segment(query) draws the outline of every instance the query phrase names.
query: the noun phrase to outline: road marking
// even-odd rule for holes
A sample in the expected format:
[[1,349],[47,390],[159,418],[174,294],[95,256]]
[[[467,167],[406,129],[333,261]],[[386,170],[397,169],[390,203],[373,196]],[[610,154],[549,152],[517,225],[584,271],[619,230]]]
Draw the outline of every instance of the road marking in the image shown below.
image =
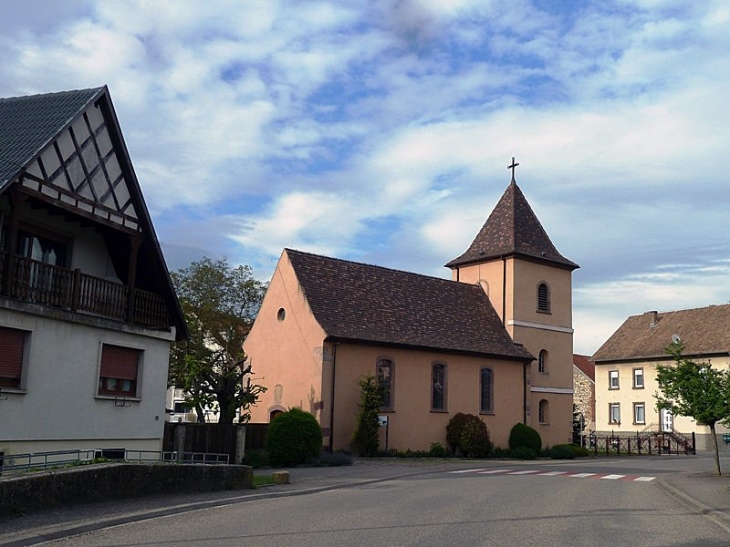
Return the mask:
[[649,482],[653,481],[657,478],[653,476],[641,476],[617,474],[606,474],[586,472],[574,473],[567,471],[545,471],[538,469],[491,468],[477,468],[473,469],[466,469],[451,471],[447,473],[458,474],[462,474],[471,473],[483,475],[494,475],[498,474],[517,475],[529,475],[553,477],[591,478],[595,479],[618,480],[628,482]]
[[486,471],[486,468],[482,468],[480,469],[465,469],[453,471],[449,471],[449,473],[456,474],[471,473],[478,472],[482,472]]
[[480,469],[479,474],[490,474],[505,473],[511,471],[511,469],[493,469],[491,470],[481,470]]

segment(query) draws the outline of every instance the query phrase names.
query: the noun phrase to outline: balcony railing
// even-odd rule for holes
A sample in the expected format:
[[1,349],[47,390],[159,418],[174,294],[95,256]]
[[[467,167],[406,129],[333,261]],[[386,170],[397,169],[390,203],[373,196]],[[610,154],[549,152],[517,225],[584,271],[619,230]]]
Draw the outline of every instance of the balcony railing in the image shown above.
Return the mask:
[[85,274],[78,269],[73,270],[44,263],[24,257],[15,257],[12,272],[11,280],[7,288],[3,278],[7,254],[1,253],[0,285],[8,297],[76,312],[123,321],[130,318],[132,323],[157,328],[169,328],[170,322],[166,306],[162,296],[135,288],[131,314],[127,313],[129,298],[129,288],[125,285]]

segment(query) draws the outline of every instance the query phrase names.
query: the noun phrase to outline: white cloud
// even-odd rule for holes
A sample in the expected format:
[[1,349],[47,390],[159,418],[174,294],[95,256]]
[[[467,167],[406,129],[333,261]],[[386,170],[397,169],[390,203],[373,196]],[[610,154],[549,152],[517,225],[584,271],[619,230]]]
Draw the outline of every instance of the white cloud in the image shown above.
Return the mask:
[[[517,179],[559,250],[584,268],[576,273],[576,340],[587,353],[586,342],[645,306],[666,309],[727,300],[727,263],[716,258],[730,250],[724,213],[730,205],[724,184],[730,122],[728,57],[730,49],[730,9],[722,2],[694,3],[653,0],[591,4],[570,11],[560,4],[482,2],[477,0],[344,2],[140,0],[125,2],[67,2],[44,5],[44,13],[34,14],[25,3],[16,15],[0,5],[0,90],[3,96],[109,84],[131,155],[163,241],[191,245],[255,260],[279,255],[282,246],[296,246],[337,256],[367,256],[370,261],[432,273],[466,248],[509,181],[508,160],[517,155]],[[222,237],[203,237],[206,225]]]

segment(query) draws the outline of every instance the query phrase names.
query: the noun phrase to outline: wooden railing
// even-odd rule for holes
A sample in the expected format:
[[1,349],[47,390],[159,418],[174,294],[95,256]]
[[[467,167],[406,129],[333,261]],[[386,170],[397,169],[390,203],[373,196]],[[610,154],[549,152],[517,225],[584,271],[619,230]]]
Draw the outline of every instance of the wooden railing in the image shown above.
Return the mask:
[[21,257],[15,257],[9,287],[4,281],[6,255],[3,252],[0,256],[0,285],[8,297],[67,310],[123,321],[130,317],[133,323],[158,328],[169,328],[170,322],[165,302],[160,295],[135,288],[133,308],[128,315],[129,288],[122,284],[85,274],[80,271],[60,267]]

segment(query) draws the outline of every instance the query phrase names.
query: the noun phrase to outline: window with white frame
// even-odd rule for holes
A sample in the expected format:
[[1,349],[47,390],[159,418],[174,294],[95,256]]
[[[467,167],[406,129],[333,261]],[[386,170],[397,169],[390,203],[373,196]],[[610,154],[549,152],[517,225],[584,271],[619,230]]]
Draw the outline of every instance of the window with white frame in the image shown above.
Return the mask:
[[614,389],[619,389],[619,371],[617,370],[613,370],[609,371],[609,389],[616,390]]
[[620,424],[621,420],[620,419],[620,403],[609,403],[609,424]]
[[645,403],[633,403],[634,417],[634,424],[646,424]]
[[633,389],[644,389],[644,373],[643,368],[634,368],[633,371]]

